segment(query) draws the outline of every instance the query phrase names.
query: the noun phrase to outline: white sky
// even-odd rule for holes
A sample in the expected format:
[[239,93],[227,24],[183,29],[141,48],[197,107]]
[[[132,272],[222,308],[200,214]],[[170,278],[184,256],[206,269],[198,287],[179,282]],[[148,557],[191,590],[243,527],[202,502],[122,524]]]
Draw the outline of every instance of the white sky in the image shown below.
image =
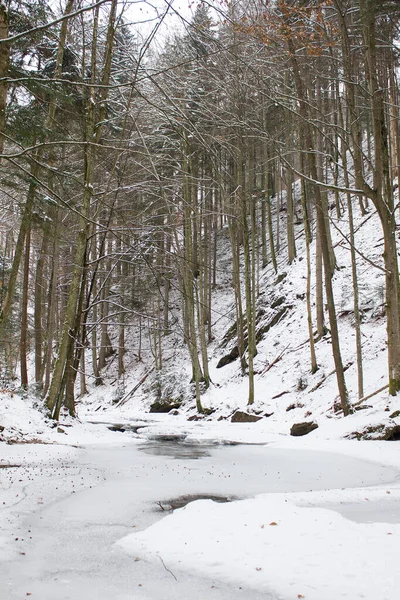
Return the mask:
[[[157,21],[165,12],[169,4],[170,7],[161,30],[161,34],[164,38],[174,29],[182,27],[182,19],[190,21],[195,9],[195,3],[183,0],[127,0],[126,5],[126,14],[128,18],[137,29],[138,26],[145,31],[150,31]],[[121,2],[121,7],[125,4]]]

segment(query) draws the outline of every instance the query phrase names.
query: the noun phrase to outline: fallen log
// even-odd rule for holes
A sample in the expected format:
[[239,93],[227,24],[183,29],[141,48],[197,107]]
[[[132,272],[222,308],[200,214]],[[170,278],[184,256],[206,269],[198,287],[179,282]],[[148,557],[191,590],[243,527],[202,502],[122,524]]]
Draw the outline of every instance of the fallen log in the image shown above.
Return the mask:
[[129,400],[145,381],[149,376],[155,369],[155,366],[148,371],[132,389],[120,400],[116,406],[116,408],[117,408],[123,405]]
[[367,400],[374,396],[383,391],[389,387],[389,384],[386,384],[386,385],[371,393],[366,396],[365,396],[353,404],[353,406],[358,406]]

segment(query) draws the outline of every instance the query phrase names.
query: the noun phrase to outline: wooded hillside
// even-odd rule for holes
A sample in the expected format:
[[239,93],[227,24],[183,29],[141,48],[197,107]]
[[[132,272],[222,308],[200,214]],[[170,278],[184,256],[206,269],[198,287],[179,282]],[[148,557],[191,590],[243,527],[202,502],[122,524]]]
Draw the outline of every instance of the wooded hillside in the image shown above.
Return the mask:
[[[261,337],[259,300],[264,270],[270,268],[279,284],[283,264],[293,265],[299,247],[305,248],[306,274],[304,284],[308,329],[307,367],[314,374],[318,369],[318,340],[330,335],[341,408],[345,416],[353,410],[346,385],[334,295],[334,281],[338,266],[331,231],[340,231],[350,250],[352,269],[351,310],[356,335],[355,358],[358,376],[358,397],[363,398],[363,346],[358,277],[360,263],[384,273],[388,358],[387,383],[391,396],[400,391],[400,300],[397,221],[400,170],[399,7],[397,0],[263,0],[198,2],[191,20],[165,38],[164,22],[175,8],[161,1],[158,16],[144,30],[132,25],[134,7],[116,0],[93,2],[66,0],[62,14],[47,0],[8,0],[0,5],[0,374],[5,386],[17,376],[22,387],[35,386],[55,419],[64,405],[74,416],[76,396],[102,384],[102,374],[111,356],[117,357],[119,381],[125,374],[129,333],[135,328],[151,350],[154,373],[163,371],[165,338],[177,331],[190,356],[194,397],[198,412],[203,412],[202,394],[210,385],[208,346],[213,339],[212,294],[228,274],[219,270],[222,248],[229,248],[229,279],[234,293],[235,319],[228,338],[234,341],[230,359],[240,361],[242,374],[248,379],[248,404],[254,403],[254,360]],[[376,263],[357,247],[355,219],[377,213],[383,241],[383,261]],[[34,376],[28,379],[29,363],[34,363]]]

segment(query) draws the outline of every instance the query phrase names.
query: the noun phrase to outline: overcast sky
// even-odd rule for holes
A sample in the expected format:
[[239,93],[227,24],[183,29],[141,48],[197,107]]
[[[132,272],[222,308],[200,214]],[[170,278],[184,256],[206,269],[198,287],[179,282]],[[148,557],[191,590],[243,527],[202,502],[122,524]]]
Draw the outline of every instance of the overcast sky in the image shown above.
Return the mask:
[[195,9],[195,3],[188,0],[127,0],[125,13],[126,17],[137,27],[139,26],[146,31],[150,30],[168,9],[168,13],[165,19],[162,29],[162,36],[165,37],[175,29],[182,27],[182,19],[190,21]]

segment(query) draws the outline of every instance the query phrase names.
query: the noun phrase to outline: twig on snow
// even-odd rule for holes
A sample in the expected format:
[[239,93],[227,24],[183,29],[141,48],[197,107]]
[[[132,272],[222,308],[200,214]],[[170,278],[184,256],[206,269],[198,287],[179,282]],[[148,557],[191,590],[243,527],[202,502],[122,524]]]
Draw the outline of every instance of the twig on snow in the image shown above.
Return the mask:
[[166,571],[170,573],[174,578],[177,582],[178,581],[177,577],[175,575],[171,570],[167,568],[161,556],[159,554],[158,556],[164,567]]

